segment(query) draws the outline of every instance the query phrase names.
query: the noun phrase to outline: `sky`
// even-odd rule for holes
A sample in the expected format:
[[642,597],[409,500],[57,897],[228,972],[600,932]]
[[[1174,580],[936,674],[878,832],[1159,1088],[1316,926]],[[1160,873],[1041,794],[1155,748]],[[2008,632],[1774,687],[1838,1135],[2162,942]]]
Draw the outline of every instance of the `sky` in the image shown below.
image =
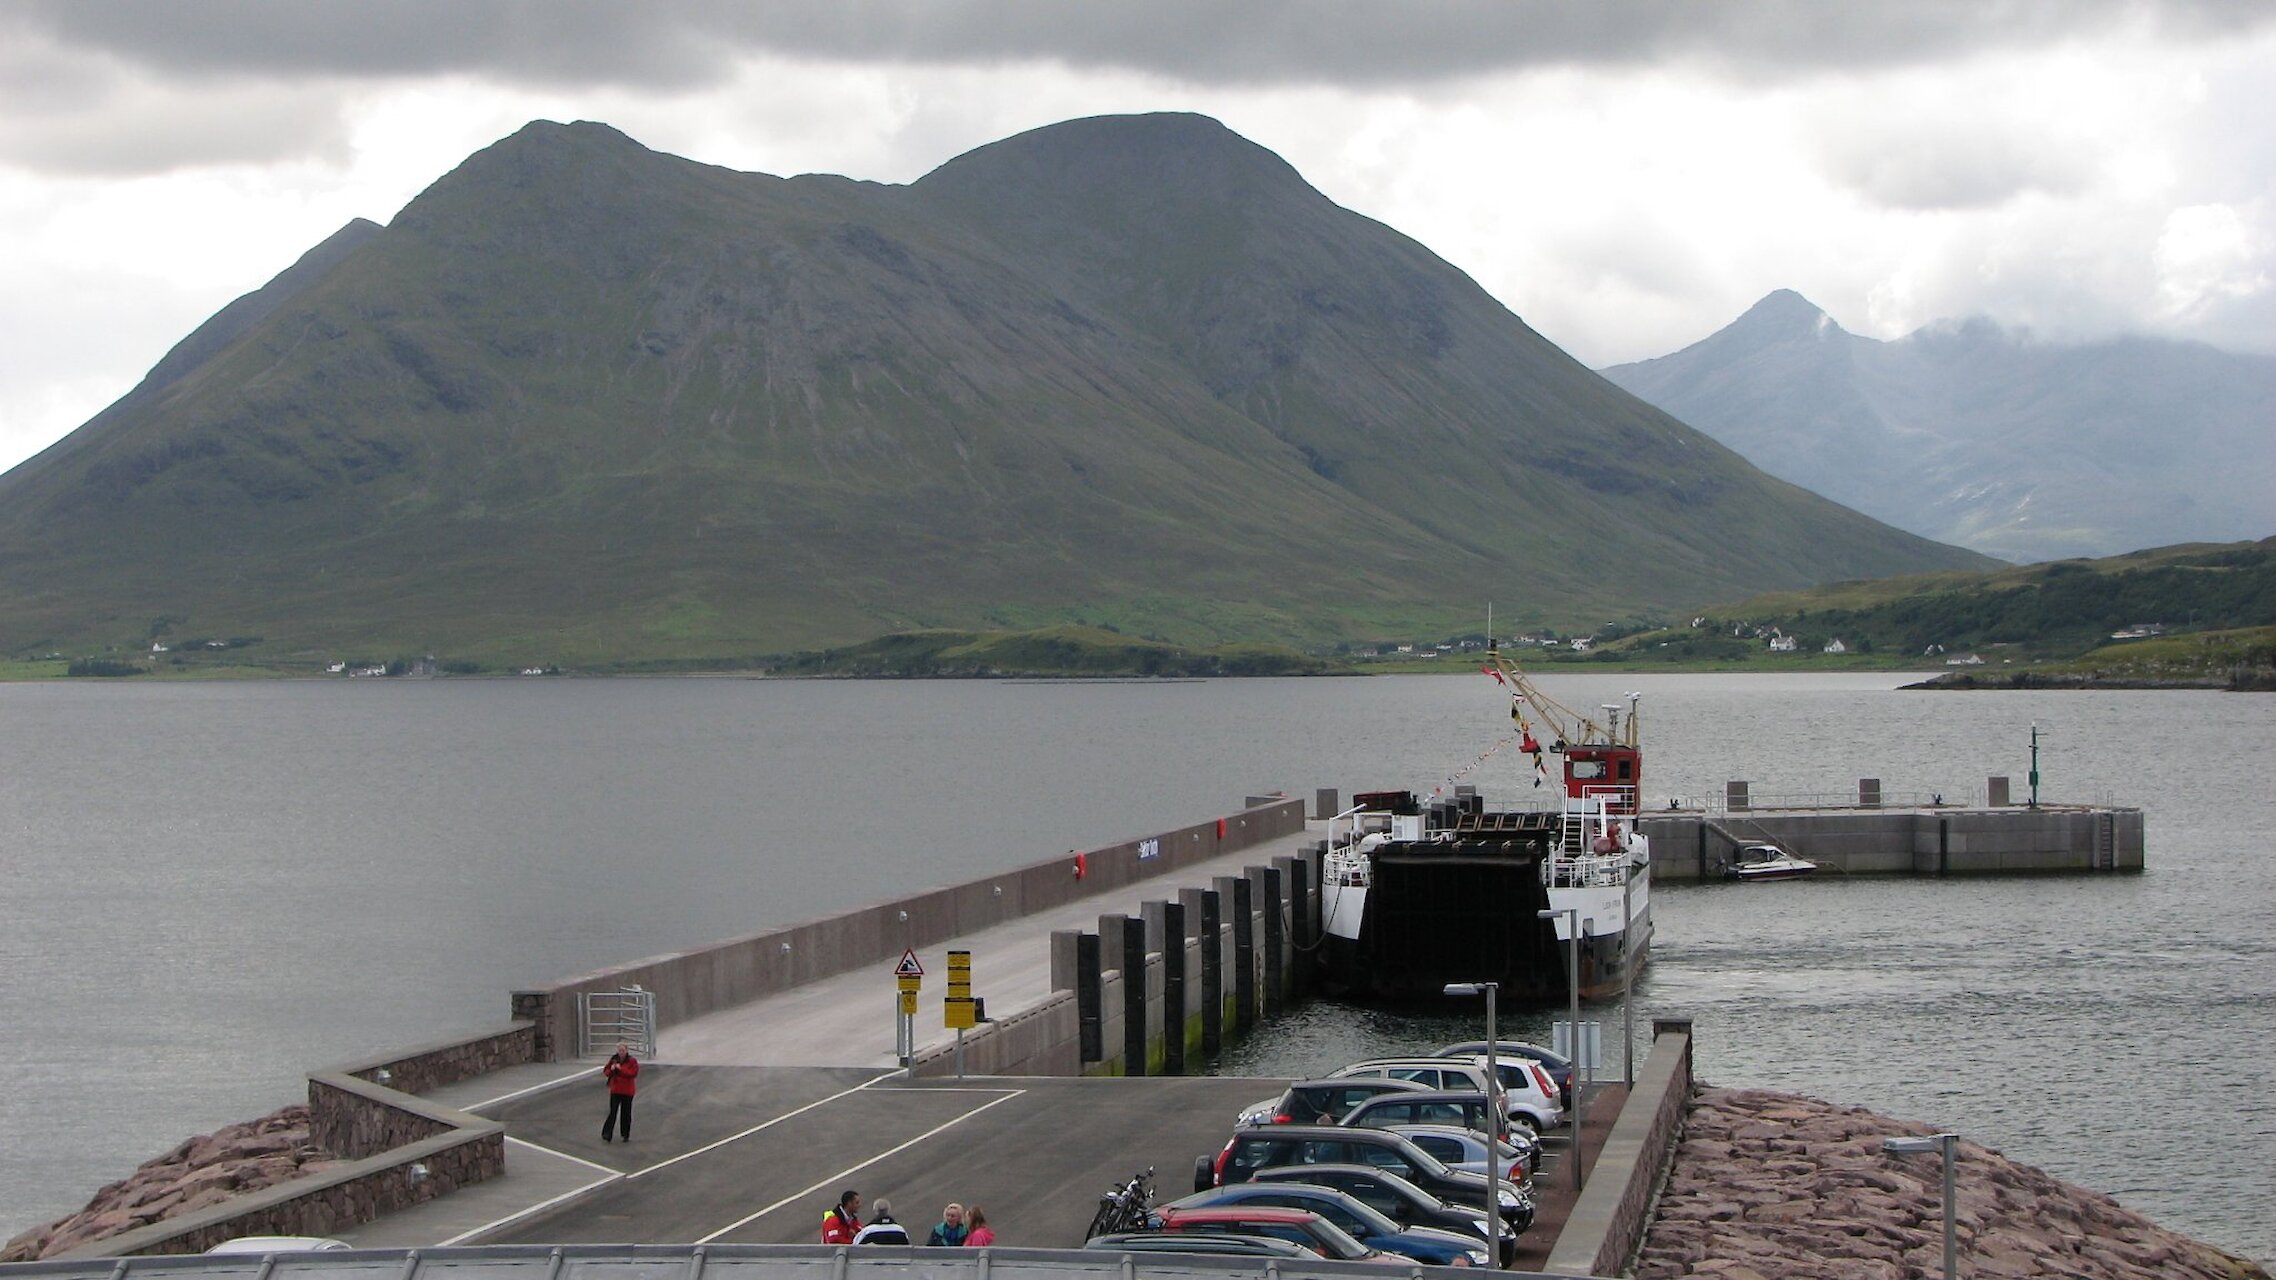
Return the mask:
[[177,340],[356,216],[382,222],[468,155],[535,119],[605,121],[655,149],[735,169],[909,182],[963,150],[1076,116],[1169,110],[1204,112],[1280,155],[1336,202],[1399,229],[1466,272],[1544,335],[1593,367],[1665,354],[1708,335],[1775,288],[1797,289],[1852,332],[1891,339],[1933,323],[1982,316],[2054,343],[2144,333],[2276,356],[2276,0],[1130,0],[809,0],[654,4],[585,0],[0,0],[0,470],[16,465],[127,392]]

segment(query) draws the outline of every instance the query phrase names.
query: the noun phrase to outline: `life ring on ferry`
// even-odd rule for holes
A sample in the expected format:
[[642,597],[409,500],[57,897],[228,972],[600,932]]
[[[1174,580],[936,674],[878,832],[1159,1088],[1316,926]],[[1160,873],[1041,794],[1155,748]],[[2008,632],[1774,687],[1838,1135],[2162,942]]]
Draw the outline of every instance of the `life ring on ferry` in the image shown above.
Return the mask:
[[1087,874],[1087,855],[1079,851],[1074,854],[1072,869],[1074,878],[1079,881],[1085,878]]

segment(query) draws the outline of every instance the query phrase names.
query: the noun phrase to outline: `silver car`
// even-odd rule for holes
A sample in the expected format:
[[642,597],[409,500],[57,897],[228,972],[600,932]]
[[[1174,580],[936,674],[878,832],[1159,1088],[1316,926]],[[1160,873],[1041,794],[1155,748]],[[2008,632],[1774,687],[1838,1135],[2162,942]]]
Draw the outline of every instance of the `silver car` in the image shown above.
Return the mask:
[[[1413,1124],[1386,1126],[1386,1131],[1404,1135],[1417,1146],[1454,1169],[1483,1174],[1486,1169],[1488,1137],[1479,1131],[1452,1125]],[[1537,1163],[1537,1150],[1529,1142],[1523,1148],[1505,1140],[1497,1146],[1497,1171],[1513,1179],[1531,1175]]]

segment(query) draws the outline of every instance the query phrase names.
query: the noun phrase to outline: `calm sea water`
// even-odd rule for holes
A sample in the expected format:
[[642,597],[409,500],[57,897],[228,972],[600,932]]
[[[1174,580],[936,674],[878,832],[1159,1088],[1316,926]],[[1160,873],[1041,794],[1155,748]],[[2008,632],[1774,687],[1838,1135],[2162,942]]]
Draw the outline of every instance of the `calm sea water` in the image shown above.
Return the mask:
[[[1489,750],[1507,729],[1498,693],[1482,676],[1200,683],[504,681],[0,685],[0,1062],[12,1086],[0,1094],[0,1231],[74,1209],[102,1183],[186,1136],[296,1100],[306,1070],[503,1021],[510,989],[1215,815],[1254,791],[1439,785]],[[2276,699],[2196,693],[1909,693],[1886,677],[1553,677],[1551,693],[1578,707],[1644,693],[1648,800],[1714,795],[1733,777],[1768,793],[1845,792],[1870,775],[1892,791],[1980,795],[1986,774],[2025,774],[2030,724],[2042,726],[2046,798],[2135,802],[2148,809],[2150,871],[2140,877],[1669,887],[1655,891],[1658,946],[1638,1011],[1695,1016],[1708,1079],[1792,1089],[1955,1128],[2232,1250],[2276,1258],[2276,1107],[2260,1077],[2276,1022],[2276,823],[2259,792],[2276,736]],[[1401,1018],[1323,1006],[1243,1046],[1234,1068],[1284,1074],[1476,1030],[1461,1017]],[[1462,780],[1516,788],[1519,757],[1505,750]],[[1518,1032],[1545,1036],[1548,1011],[1511,1012]]]

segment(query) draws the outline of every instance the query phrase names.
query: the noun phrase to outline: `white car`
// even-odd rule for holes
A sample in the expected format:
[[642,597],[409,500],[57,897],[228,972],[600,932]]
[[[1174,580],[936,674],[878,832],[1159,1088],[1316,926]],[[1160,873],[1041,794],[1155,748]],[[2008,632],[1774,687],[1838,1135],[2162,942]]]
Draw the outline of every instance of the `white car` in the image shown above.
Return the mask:
[[[1485,1057],[1481,1055],[1474,1058],[1384,1058],[1353,1063],[1330,1074],[1332,1078],[1380,1076],[1415,1081],[1436,1090],[1482,1092],[1486,1089]],[[1564,1111],[1558,1104],[1555,1083],[1532,1062],[1521,1059],[1496,1063],[1510,1121],[1538,1132],[1555,1127],[1564,1120]]]
[[254,1235],[232,1239],[215,1245],[204,1251],[209,1255],[273,1254],[342,1251],[350,1250],[353,1246],[338,1239],[306,1236]]

